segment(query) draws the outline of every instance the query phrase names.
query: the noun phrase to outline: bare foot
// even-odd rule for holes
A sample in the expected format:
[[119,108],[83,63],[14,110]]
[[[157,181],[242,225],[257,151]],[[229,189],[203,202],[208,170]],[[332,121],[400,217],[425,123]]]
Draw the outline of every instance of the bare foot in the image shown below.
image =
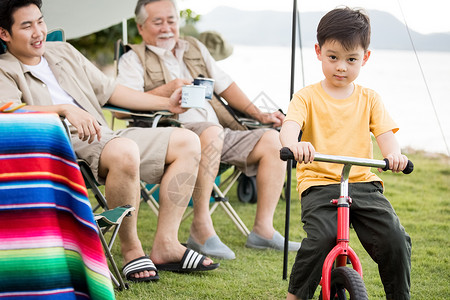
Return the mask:
[[[124,266],[131,261],[140,257],[144,256],[145,254],[142,249],[140,250],[134,250],[126,251],[126,253],[123,252],[124,264]],[[130,277],[135,278],[146,278],[156,276],[156,272],[154,271],[141,271],[143,272],[139,272],[130,274]]]
[[130,274],[130,277],[138,279],[139,278],[147,278],[156,276],[156,272],[154,271],[143,271],[145,272],[133,273],[135,274]]

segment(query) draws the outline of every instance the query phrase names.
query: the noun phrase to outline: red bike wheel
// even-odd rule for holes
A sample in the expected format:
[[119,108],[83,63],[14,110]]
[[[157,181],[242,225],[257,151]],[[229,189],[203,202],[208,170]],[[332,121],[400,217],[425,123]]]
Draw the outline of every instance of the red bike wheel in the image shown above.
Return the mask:
[[[353,269],[348,267],[339,267],[332,270],[331,273],[331,283],[330,298],[336,300],[336,299],[341,300],[353,299],[356,300],[368,300],[367,289],[366,291],[365,285],[359,273]],[[320,298],[322,300],[322,294]]]

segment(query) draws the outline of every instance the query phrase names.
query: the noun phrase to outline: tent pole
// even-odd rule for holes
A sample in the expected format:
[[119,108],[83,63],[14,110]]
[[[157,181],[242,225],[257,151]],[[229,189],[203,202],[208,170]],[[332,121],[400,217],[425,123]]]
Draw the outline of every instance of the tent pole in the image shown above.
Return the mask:
[[127,19],[123,19],[122,22],[122,40],[124,45],[127,45],[128,43],[128,38],[127,23]]
[[305,76],[304,69],[303,50],[302,40],[301,29],[301,20],[299,8],[297,8],[297,20],[298,27],[297,25],[298,31],[298,36],[300,55],[301,72],[302,76],[302,88],[305,87]]
[[292,26],[292,31],[291,52],[291,71],[290,88],[290,92],[289,99],[291,99],[294,93],[295,70],[295,57],[296,41],[297,15],[297,0],[293,0],[293,5]]
[[[291,183],[292,165],[292,161],[288,159],[287,166],[287,180],[285,190],[286,206],[285,229],[285,242],[284,247],[283,270],[283,280],[287,279],[288,252],[289,234],[290,213],[291,195]],[[292,30],[291,59],[291,73],[290,92],[289,99],[291,99],[294,92],[295,63],[296,34],[297,20],[297,0],[293,0]]]

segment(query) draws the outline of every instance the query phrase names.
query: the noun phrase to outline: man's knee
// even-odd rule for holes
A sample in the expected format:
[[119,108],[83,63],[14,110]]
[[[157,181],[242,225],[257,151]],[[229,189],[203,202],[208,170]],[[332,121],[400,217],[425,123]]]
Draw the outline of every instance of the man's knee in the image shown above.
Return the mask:
[[256,153],[260,153],[261,159],[265,159],[266,161],[270,161],[272,162],[270,167],[271,169],[275,168],[278,170],[285,170],[286,166],[286,162],[283,162],[279,157],[279,152],[282,146],[279,137],[278,131],[274,130],[269,130],[264,133],[254,150],[259,151]]
[[278,131],[274,130],[267,130],[262,136],[260,140],[256,146],[262,149],[265,149],[265,153],[270,153],[272,156],[274,152],[278,154],[278,153],[281,148],[281,144]]
[[170,137],[169,144],[169,151],[175,152],[179,154],[183,154],[185,156],[200,155],[201,149],[200,141],[198,136],[193,132],[189,130],[180,128],[176,128],[172,133]]
[[109,172],[113,170],[124,173],[124,175],[128,175],[135,176],[139,173],[140,157],[139,149],[136,143],[132,140],[125,138],[116,138],[107,143],[104,148],[101,154],[100,159],[100,169],[102,170],[106,169]]
[[281,144],[279,137],[279,132],[275,130],[268,130],[263,134],[263,138],[267,139],[274,144]]
[[223,146],[224,135],[224,131],[222,127],[218,126],[211,126],[202,131],[204,132],[200,133],[200,138],[202,145],[202,149],[210,143],[213,143],[221,147]]

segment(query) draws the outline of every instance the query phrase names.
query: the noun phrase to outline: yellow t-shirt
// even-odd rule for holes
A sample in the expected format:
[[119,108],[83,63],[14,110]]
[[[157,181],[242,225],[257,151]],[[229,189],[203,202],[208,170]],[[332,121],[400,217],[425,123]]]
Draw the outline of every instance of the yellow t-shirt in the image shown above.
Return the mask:
[[[319,82],[304,88],[295,93],[289,107],[285,121],[294,121],[298,123],[303,131],[302,140],[311,142],[317,152],[322,154],[346,156],[364,158],[373,158],[373,147],[371,137],[371,133],[376,136],[389,131],[397,132],[398,128],[387,112],[378,94],[372,90],[355,84],[355,89],[351,96],[345,99],[334,99],[326,93]],[[343,165],[323,162],[314,162],[310,164],[297,164],[297,189],[300,193],[312,186],[339,183]],[[349,182],[359,182],[382,181],[379,177],[372,173],[368,167],[351,166]]]

